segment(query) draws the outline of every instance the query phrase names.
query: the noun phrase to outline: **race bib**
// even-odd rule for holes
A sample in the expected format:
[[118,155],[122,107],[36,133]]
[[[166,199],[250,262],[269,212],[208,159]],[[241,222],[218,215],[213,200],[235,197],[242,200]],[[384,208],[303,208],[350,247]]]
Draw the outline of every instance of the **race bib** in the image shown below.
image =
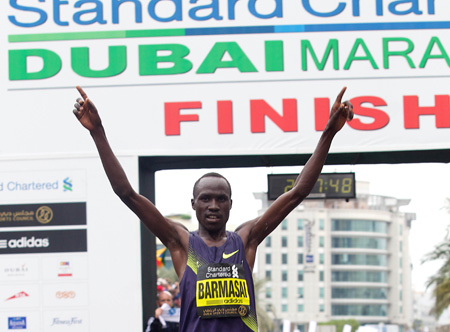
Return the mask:
[[213,263],[215,264],[205,264],[199,267],[197,274],[196,299],[197,309],[197,313],[202,319],[231,317],[243,317],[248,315],[249,311],[250,300],[243,265],[239,264]]

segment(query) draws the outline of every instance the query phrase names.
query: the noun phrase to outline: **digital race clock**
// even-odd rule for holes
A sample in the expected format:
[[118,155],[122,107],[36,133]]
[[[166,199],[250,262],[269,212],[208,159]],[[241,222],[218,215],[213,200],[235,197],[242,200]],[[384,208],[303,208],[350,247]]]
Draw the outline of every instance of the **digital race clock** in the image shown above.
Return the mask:
[[[321,173],[309,196],[306,198],[311,199],[332,199],[339,198],[348,199],[356,197],[355,186],[355,173]],[[268,200],[274,200],[284,193],[292,189],[298,174],[268,174]]]

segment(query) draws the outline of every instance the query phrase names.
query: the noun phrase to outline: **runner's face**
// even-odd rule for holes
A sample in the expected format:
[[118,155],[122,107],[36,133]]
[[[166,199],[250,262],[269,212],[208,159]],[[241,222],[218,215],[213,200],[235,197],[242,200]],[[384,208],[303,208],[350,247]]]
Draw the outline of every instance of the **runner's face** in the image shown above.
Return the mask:
[[198,182],[194,192],[195,196],[192,200],[192,206],[196,213],[197,218],[201,226],[207,230],[216,231],[224,228],[229,217],[229,213],[232,205],[232,201],[230,195],[230,189],[227,182],[223,179],[218,177],[205,177]]

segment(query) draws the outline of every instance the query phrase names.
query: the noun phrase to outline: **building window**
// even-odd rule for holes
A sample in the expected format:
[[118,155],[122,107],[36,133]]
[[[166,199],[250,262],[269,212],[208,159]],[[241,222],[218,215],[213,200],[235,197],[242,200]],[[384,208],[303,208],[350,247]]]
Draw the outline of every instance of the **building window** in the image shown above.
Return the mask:
[[281,308],[282,306],[282,312],[288,312],[288,305],[286,304],[282,304]]
[[319,294],[321,299],[324,299],[324,289],[325,288],[321,287],[319,289]]
[[271,297],[272,299],[272,289],[270,287],[266,287],[266,292],[265,290],[266,298],[270,299]]
[[286,287],[282,287],[282,297],[283,299],[287,299],[288,297],[288,288]]
[[319,281],[324,281],[324,271],[322,270],[320,271],[319,272]]
[[303,264],[303,254],[299,253],[298,254],[298,264]]
[[387,272],[383,271],[331,271],[331,281],[336,282],[370,282],[383,283],[387,283]]
[[270,253],[266,253],[265,263],[267,264],[271,264],[271,255]]
[[332,248],[357,248],[378,249],[387,250],[387,239],[381,238],[357,237],[333,237],[331,240],[331,244]]
[[402,268],[403,262],[402,257],[400,257],[399,261],[399,265],[401,269]]
[[401,253],[402,251],[402,246],[403,248],[402,243],[402,241],[400,241],[399,244],[399,249]]
[[343,287],[341,288],[337,287],[333,287],[331,295],[333,299],[387,299],[387,288],[376,287],[365,287],[351,288]]
[[399,294],[399,298],[401,302],[403,299],[403,295],[402,290],[400,290]]
[[282,264],[288,264],[288,257],[287,253],[282,253],[281,260],[282,258]]
[[331,316],[372,316],[387,317],[387,305],[383,304],[334,304],[331,309],[332,311]]
[[303,230],[303,226],[304,222],[303,219],[298,219],[297,222],[297,230]]
[[319,219],[319,228],[320,230],[324,230],[324,219]]
[[319,260],[320,264],[324,264],[324,255],[325,254],[321,253],[319,255]]
[[287,281],[288,279],[288,275],[287,270],[282,270],[281,273],[282,281]]
[[288,245],[288,241],[287,236],[282,236],[281,239],[281,246],[283,247],[287,247]]
[[303,236],[298,236],[297,239],[297,246],[301,248],[302,246],[303,248]]
[[298,304],[297,307],[297,311],[299,312],[303,312],[304,310],[304,305],[302,304]]
[[298,287],[298,298],[303,298],[304,296],[304,292],[303,287]]
[[298,281],[303,281],[303,278],[304,274],[303,270],[299,270],[298,273]]
[[333,254],[331,257],[333,265],[361,265],[382,266],[387,266],[387,255],[360,254]]
[[271,247],[271,238],[272,237],[268,236],[265,241],[265,246],[267,247]]
[[399,227],[400,225],[399,230],[400,235],[403,235],[403,225],[400,224]]
[[319,310],[320,312],[324,312],[325,311],[324,304],[320,304],[319,306]]
[[324,238],[325,237],[321,236],[319,238],[319,246],[323,248],[324,246]]
[[267,281],[271,281],[272,277],[271,279],[271,270],[266,270],[265,273],[265,277]]
[[288,228],[288,220],[286,219],[284,219],[281,224],[281,229],[283,230],[287,230]]
[[387,226],[388,228],[387,222],[370,220],[358,220],[336,219],[332,219],[331,223],[332,227],[332,231],[345,231],[366,232],[370,232],[387,234]]

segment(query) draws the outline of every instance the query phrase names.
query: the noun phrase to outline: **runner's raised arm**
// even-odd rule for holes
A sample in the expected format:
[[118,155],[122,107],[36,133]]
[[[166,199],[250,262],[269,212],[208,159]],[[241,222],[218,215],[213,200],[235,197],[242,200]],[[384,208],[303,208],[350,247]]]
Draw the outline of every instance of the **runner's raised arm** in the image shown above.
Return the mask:
[[173,258],[175,268],[179,276],[183,274],[187,258],[188,238],[189,234],[186,228],[180,224],[174,222],[162,215],[152,202],[145,197],[137,193],[132,187],[122,167],[113,152],[110,146],[100,117],[97,109],[93,103],[88,97],[81,87],[77,86],[77,89],[82,97],[76,100],[73,112],[79,121],[90,133],[94,141],[100,156],[105,172],[114,191],[120,198],[140,219],[150,230],[169,250]]

